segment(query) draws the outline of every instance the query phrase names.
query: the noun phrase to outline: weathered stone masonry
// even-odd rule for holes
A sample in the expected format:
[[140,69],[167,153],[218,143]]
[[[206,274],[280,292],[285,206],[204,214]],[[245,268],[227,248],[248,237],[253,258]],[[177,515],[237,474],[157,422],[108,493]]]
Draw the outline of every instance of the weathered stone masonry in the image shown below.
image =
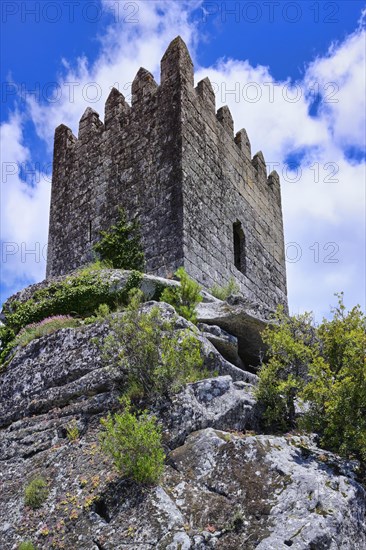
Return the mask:
[[266,165],[261,151],[251,158],[250,142],[244,129],[234,136],[233,120],[226,105],[216,112],[214,92],[207,77],[194,88],[192,60],[184,43],[179,36],[170,45],[161,61],[161,82],[159,87],[149,71],[139,69],[132,85],[132,105],[128,105],[120,92],[113,88],[106,102],[104,124],[100,121],[98,113],[88,107],[80,121],[78,138],[63,124],[56,129],[55,136],[47,276],[63,274],[92,260],[92,245],[98,240],[100,230],[109,228],[116,220],[118,206],[123,205],[129,217],[137,217],[141,224],[147,272],[165,276],[183,265],[191,276],[208,288],[215,282],[223,286],[233,276],[248,297],[272,307],[279,303],[287,304],[286,279],[279,175],[274,171],[267,177]]

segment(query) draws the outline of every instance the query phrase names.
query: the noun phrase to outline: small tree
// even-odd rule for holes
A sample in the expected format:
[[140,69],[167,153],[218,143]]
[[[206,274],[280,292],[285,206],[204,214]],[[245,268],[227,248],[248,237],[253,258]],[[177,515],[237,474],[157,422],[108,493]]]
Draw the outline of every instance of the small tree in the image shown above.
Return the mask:
[[262,335],[264,341],[268,346],[268,362],[261,367],[257,394],[257,398],[265,407],[264,417],[267,427],[284,430],[295,426],[295,400],[299,393],[304,387],[310,364],[318,358],[318,344],[316,331],[312,323],[312,316],[308,313],[292,317],[286,316],[281,305],[279,307],[274,318],[275,323],[266,329]]
[[144,484],[156,484],[163,473],[165,456],[162,444],[161,431],[157,425],[155,417],[150,417],[146,410],[136,415],[132,413],[129,399],[124,398],[120,400],[125,408],[121,414],[110,415],[105,419],[100,420],[105,430],[100,435],[101,444],[104,451],[111,456],[115,465],[122,475]]
[[118,361],[121,368],[126,371],[127,381],[127,392],[137,397],[150,399],[162,395],[168,395],[179,390],[184,383],[192,382],[204,377],[207,373],[202,368],[203,364],[200,341],[188,330],[175,330],[175,318],[168,319],[163,318],[157,305],[147,312],[141,307],[140,298],[141,291],[131,292],[131,302],[123,316],[111,317],[110,322],[113,331],[104,339],[103,352],[106,360]]
[[101,239],[94,247],[95,252],[99,255],[101,259],[115,269],[121,269],[143,271],[145,262],[143,250],[141,244],[141,240],[139,223],[135,220],[128,222],[125,212],[123,208],[119,208],[119,218],[116,224],[112,226],[108,231],[101,231]]
[[[366,367],[365,362],[366,340],[366,318],[357,305],[347,313],[343,301],[343,294],[338,294],[338,304],[333,310],[333,320],[324,319],[320,326],[315,327],[309,314],[287,318],[280,309],[277,314],[277,324],[271,329],[267,329],[264,334],[264,340],[269,346],[269,361],[260,369],[257,397],[265,408],[264,417],[268,426],[287,429],[297,426],[319,433],[323,446],[345,456],[366,460]],[[295,417],[295,402],[297,398],[307,402],[307,410],[297,423]]]
[[315,363],[310,370],[310,379],[301,396],[309,402],[310,408],[303,422],[308,429],[314,426],[321,435],[323,444],[328,448],[347,456],[355,456],[366,462],[366,366],[365,362],[366,346],[366,318],[358,305],[347,312],[343,302],[343,294],[338,294],[338,304],[333,310],[333,320],[324,320],[317,331],[321,340],[323,361]]

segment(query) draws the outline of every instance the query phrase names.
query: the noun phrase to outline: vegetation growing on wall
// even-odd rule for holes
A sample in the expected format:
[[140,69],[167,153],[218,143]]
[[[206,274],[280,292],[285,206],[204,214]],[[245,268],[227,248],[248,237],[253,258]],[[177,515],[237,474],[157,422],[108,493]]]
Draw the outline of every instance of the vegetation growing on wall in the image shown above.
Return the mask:
[[15,338],[15,346],[24,346],[34,339],[53,333],[54,331],[69,327],[77,327],[81,322],[77,319],[68,315],[56,315],[54,316],[48,317],[37,323],[32,323],[23,328]]
[[139,223],[135,220],[128,222],[124,208],[119,208],[119,217],[117,223],[111,227],[108,231],[102,231],[100,240],[93,248],[102,261],[106,262],[111,268],[121,269],[143,271],[145,263],[144,254],[141,243],[141,239]]
[[36,550],[36,548],[31,541],[23,541],[25,542],[21,542],[18,547],[18,550]]
[[220,286],[216,284],[210,289],[211,294],[217,298],[221,300],[226,300],[229,296],[234,295],[240,293],[240,289],[239,285],[235,282],[234,278],[230,278],[229,282],[224,286]]
[[[95,248],[100,260],[59,282],[53,282],[45,288],[35,291],[31,299],[24,302],[12,301],[10,307],[5,312],[5,324],[0,327],[0,364],[7,360],[12,349],[19,344],[24,345],[34,338],[42,336],[60,328],[57,324],[64,326],[75,326],[73,321],[65,318],[56,322],[55,316],[82,317],[89,317],[88,322],[95,322],[99,314],[95,314],[95,310],[102,305],[113,310],[119,304],[125,303],[129,291],[140,284],[144,262],[138,223],[135,221],[127,222],[125,211],[120,207],[118,222],[107,231],[102,232],[102,238]],[[121,268],[132,271],[124,289],[112,292],[108,281],[103,279],[98,275],[98,271],[106,267]],[[17,337],[23,328],[23,337]]]
[[44,502],[47,498],[48,494],[48,489],[46,479],[39,477],[34,479],[29,483],[26,486],[24,490],[24,499],[25,505],[30,507],[34,509],[40,508]]
[[140,290],[135,289],[130,292],[130,303],[122,315],[109,316],[109,322],[112,330],[104,340],[102,347],[103,356],[107,362],[117,363],[126,374],[126,383],[122,400],[123,412],[112,415],[102,421],[104,429],[101,435],[102,449],[111,456],[116,466],[123,475],[131,478],[140,483],[154,484],[158,482],[164,467],[164,456],[160,430],[157,426],[155,418],[149,416],[148,411],[134,413],[131,408],[131,398],[134,402],[143,400],[150,403],[163,396],[168,397],[179,390],[186,383],[195,381],[211,375],[203,369],[200,340],[188,329],[176,329],[176,315],[172,315],[170,319],[164,318],[157,305],[145,310],[142,303],[143,295]]

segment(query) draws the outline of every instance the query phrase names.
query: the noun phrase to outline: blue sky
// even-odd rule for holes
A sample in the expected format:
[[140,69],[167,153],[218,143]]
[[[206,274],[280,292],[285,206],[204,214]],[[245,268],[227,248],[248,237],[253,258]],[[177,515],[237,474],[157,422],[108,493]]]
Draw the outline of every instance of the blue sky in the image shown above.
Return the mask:
[[245,126],[251,140],[253,153],[262,148],[268,166],[275,167],[281,176],[287,258],[289,301],[291,312],[313,310],[319,320],[334,302],[334,292],[344,290],[346,305],[358,303],[365,307],[365,29],[365,2],[357,0],[330,2],[298,1],[202,2],[94,0],[47,2],[4,1],[2,5],[1,62],[2,101],[1,105],[2,159],[2,272],[1,301],[17,290],[44,277],[53,139],[54,128],[62,121],[77,132],[78,120],[87,106],[94,107],[103,117],[103,105],[111,86],[116,84],[128,98],[130,84],[140,65],[146,66],[159,81],[159,61],[171,39],[180,33],[189,46],[195,64],[196,80],[209,76],[216,92],[216,105],[229,104],[237,130]]

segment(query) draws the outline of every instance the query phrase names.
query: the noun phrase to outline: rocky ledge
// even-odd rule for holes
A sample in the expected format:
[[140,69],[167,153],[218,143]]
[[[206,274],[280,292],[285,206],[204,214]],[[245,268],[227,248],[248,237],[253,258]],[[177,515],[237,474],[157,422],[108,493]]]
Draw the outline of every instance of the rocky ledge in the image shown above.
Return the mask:
[[[261,433],[261,411],[255,399],[256,376],[239,367],[235,346],[244,331],[237,326],[256,317],[258,325],[266,322],[259,312],[245,310],[244,304],[237,300],[227,306],[235,309],[236,320],[230,316],[225,304],[213,300],[200,305],[202,330],[198,336],[190,323],[178,316],[174,328],[191,330],[201,340],[205,369],[219,374],[185,386],[178,394],[156,404],[153,411],[162,427],[167,458],[163,476],[158,487],[143,487],[121,477],[99,447],[100,418],[117,408],[123,374],[112,362],[106,365],[96,341],[110,332],[107,322],[64,329],[31,342],[19,351],[0,375],[0,527],[1,549],[16,550],[20,541],[32,540],[37,549],[121,550],[126,549],[239,549],[279,550],[291,547],[295,550],[362,550],[366,544],[365,514],[366,510],[366,491],[356,478],[356,465],[318,448],[314,438],[291,434],[276,436]],[[36,476],[43,476],[49,484],[48,498],[40,509],[34,511],[24,505],[24,486]],[[80,435],[76,441],[69,441],[66,427],[75,421]],[[162,316],[170,319],[175,312],[168,304],[159,304]],[[147,310],[155,304],[151,302],[142,306]]]
[[[197,312],[198,320],[205,335],[219,350],[228,360],[237,366],[254,372],[265,352],[265,347],[260,334],[267,325],[273,311],[238,295],[229,297],[226,301],[219,300],[206,291],[201,290],[203,302],[197,306]],[[12,303],[16,301],[21,303],[31,299],[35,292],[49,288],[55,283],[62,283],[71,276],[79,274],[79,269],[68,275],[51,278],[27,287],[10,297],[3,305],[3,311],[12,310]],[[127,270],[105,269],[98,269],[94,273],[96,283],[107,283],[110,293],[113,294],[124,289],[127,285],[132,272]],[[156,299],[164,287],[179,285],[178,281],[145,274],[141,278],[140,287],[148,301]],[[0,312],[0,320],[4,315]]]

